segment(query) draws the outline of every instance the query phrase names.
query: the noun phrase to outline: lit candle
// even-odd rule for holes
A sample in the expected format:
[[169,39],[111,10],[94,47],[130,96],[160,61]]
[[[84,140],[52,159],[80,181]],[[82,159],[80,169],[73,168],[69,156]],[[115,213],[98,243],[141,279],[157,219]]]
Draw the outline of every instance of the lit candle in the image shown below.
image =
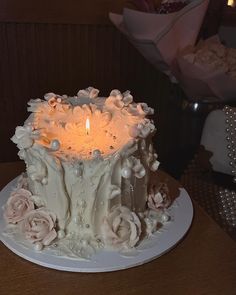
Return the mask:
[[90,133],[90,122],[88,117],[86,120],[86,134],[89,135]]
[[[37,105],[37,112],[35,112],[34,121],[32,124],[37,125],[38,129],[42,130],[41,137],[37,139],[37,143],[48,148],[52,151],[59,157],[66,157],[69,159],[88,159],[106,157],[116,153],[120,150],[122,151],[130,141],[133,141],[140,136],[147,137],[147,128],[142,109],[142,105],[137,106],[132,104],[120,107],[120,97],[116,98],[117,97],[112,95],[105,99],[91,101],[88,105],[78,99],[74,105],[68,100],[57,102],[56,109],[49,104],[41,103]],[[77,105],[78,101],[82,104]],[[52,120],[55,123],[51,124]]]

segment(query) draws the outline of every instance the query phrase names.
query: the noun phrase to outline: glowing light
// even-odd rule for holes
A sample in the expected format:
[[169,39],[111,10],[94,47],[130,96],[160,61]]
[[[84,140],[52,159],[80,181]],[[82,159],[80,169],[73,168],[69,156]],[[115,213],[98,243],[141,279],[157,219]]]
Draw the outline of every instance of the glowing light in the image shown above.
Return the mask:
[[195,111],[198,109],[198,103],[194,103],[193,107]]
[[86,120],[86,134],[89,135],[90,133],[90,121],[88,117]]
[[227,4],[228,6],[235,7],[236,5],[236,1],[234,0],[228,0]]

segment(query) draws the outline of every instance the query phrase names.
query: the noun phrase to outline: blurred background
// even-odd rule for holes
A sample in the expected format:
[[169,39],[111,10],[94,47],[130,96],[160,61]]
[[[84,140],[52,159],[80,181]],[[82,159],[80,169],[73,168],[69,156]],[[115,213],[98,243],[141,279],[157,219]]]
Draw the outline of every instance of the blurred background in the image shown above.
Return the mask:
[[[190,102],[178,85],[171,83],[168,77],[154,69],[110,22],[108,16],[109,12],[121,13],[127,1],[121,0],[89,0],[85,1],[67,0],[36,1],[22,0],[1,0],[0,11],[0,126],[0,137],[1,143],[0,162],[6,162],[18,160],[17,149],[10,139],[17,125],[22,125],[27,116],[27,102],[32,98],[41,98],[45,93],[50,92],[61,94],[75,95],[79,90],[91,86],[98,88],[101,96],[108,96],[112,89],[130,90],[135,100],[145,102],[155,109],[154,121],[157,128],[155,143],[163,168],[176,177],[181,174],[184,167],[199,145],[203,123],[208,112],[219,105],[218,103],[202,105]],[[215,0],[210,2],[199,37],[207,37],[219,33],[222,41],[228,46],[236,47],[236,8],[227,5],[228,1],[222,0]]]

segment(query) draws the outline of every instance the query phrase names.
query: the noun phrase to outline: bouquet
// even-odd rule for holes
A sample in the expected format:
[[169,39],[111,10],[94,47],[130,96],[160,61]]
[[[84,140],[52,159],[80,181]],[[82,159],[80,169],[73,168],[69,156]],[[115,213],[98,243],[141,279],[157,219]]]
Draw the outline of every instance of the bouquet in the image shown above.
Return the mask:
[[143,56],[159,70],[168,75],[173,82],[176,81],[174,74],[173,67],[176,61],[178,54],[185,48],[190,45],[194,46],[206,11],[208,6],[209,0],[168,1],[143,0],[129,1],[136,10],[128,8],[124,8],[123,15],[121,15],[110,13],[109,15],[112,22],[120,31],[126,35],[129,40],[140,52]]
[[212,98],[224,101],[236,100],[236,48],[228,48],[221,44],[218,36],[214,36],[204,41],[200,41],[195,47],[189,47],[182,51],[182,52],[177,59],[177,64],[175,68],[175,74],[187,95],[191,98],[197,99],[208,98],[208,100]]

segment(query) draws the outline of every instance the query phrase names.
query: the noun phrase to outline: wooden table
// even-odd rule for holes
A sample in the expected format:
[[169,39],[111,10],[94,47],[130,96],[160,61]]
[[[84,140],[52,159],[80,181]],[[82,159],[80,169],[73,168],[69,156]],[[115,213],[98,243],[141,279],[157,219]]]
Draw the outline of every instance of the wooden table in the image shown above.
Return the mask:
[[[195,214],[192,226],[186,237],[171,251],[157,259],[144,265],[126,270],[108,273],[98,273],[94,274],[78,273],[69,273],[45,268],[29,262],[17,256],[0,243],[0,295],[8,295],[23,294],[25,295],[34,294],[93,295],[105,294],[114,295],[144,294],[147,295],[152,294],[199,295],[203,294],[210,295],[231,295],[236,294],[236,244],[198,205],[194,203]],[[1,188],[22,171],[25,169],[22,163],[0,163],[0,186]]]

